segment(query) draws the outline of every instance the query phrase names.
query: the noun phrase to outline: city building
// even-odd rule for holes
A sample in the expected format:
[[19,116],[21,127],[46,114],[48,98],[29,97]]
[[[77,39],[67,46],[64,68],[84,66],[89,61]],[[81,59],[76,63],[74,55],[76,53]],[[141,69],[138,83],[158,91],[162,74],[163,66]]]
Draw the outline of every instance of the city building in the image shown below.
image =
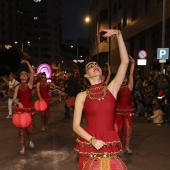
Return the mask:
[[111,65],[112,73],[116,72],[120,62],[119,57],[118,58],[119,52],[116,40],[112,38],[105,39],[101,36],[105,33],[101,30],[108,29],[121,29],[129,54],[135,59],[136,63],[138,63],[138,55],[141,50],[146,51],[147,56],[146,61],[146,65],[140,65],[136,64],[136,69],[135,74],[143,77],[156,70],[161,70],[161,67],[166,68],[169,66],[169,59],[163,64],[159,63],[157,56],[157,48],[170,48],[170,12],[168,11],[170,8],[170,1],[164,0],[101,0],[89,0],[89,8],[91,20],[90,29],[89,28],[90,36],[90,57],[98,61],[100,65],[104,68],[105,67],[104,63],[108,61]]
[[59,64],[61,51],[60,52],[61,39],[62,35],[61,34],[61,5],[60,0],[4,0],[0,0],[0,42],[1,45],[9,44],[12,46],[19,48],[24,52],[27,52],[31,57],[32,65],[37,66],[42,63],[46,63],[51,65],[53,69],[57,69]]

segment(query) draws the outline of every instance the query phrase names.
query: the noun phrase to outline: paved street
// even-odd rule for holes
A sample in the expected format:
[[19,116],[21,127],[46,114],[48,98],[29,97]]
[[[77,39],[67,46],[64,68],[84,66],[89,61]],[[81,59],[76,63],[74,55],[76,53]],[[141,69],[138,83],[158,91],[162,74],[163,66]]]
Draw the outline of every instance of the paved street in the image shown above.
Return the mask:
[[[34,139],[35,149],[29,148],[27,142],[26,149],[26,155],[20,155],[19,153],[20,149],[17,128],[15,128],[10,119],[6,119],[7,113],[7,99],[3,98],[0,99],[0,170],[34,170],[38,169],[45,170],[76,170],[77,161],[76,156],[73,152],[73,147],[74,149],[76,135],[72,129],[72,120],[63,120],[64,113],[63,102],[59,102],[55,96],[52,101],[51,113],[51,117],[49,123],[49,129],[44,132],[41,132],[40,127],[40,118],[37,112],[35,116],[35,120]],[[170,125],[164,124],[160,127],[154,124],[147,122],[143,117],[137,117],[139,118],[134,118],[133,133],[131,145],[132,145],[133,155],[127,155],[125,154],[121,157],[126,164],[129,170],[170,170],[170,129]]]

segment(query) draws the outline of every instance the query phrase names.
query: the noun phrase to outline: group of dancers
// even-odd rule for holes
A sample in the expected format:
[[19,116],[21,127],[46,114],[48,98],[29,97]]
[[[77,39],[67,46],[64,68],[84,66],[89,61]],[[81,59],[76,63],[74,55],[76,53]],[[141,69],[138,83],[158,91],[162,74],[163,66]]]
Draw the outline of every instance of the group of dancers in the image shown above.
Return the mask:
[[[103,30],[106,32],[105,37],[109,37],[114,36],[116,40],[117,38],[121,62],[116,75],[107,86],[102,80],[102,71],[97,62],[92,61],[87,63],[85,67],[85,73],[84,77],[90,82],[91,86],[85,91],[79,93],[76,98],[74,110],[73,129],[78,135],[75,151],[79,156],[79,170],[88,169],[95,170],[97,166],[106,170],[112,170],[114,168],[118,170],[123,170],[127,169],[126,166],[120,158],[121,151],[132,154],[132,150],[129,148],[132,129],[132,122],[134,110],[131,101],[131,94],[133,87],[133,75],[135,63],[134,59],[128,55],[122,35],[119,30]],[[22,59],[21,63],[27,63],[30,73],[23,71],[20,74],[20,78],[21,82],[20,85],[16,86],[13,100],[16,105],[14,113],[21,112],[26,112],[30,114],[32,119],[30,125],[25,128],[19,128],[20,139],[21,147],[20,154],[25,154],[25,136],[27,135],[30,148],[35,148],[32,139],[32,134],[34,123],[34,115],[35,111],[32,103],[31,102],[31,91],[33,87],[34,77],[34,71],[28,61]],[[49,94],[49,87],[45,74],[41,74],[40,79],[36,86],[37,88],[38,99],[47,101],[47,109],[41,113],[41,123],[42,131],[46,130],[49,117],[50,117],[50,103],[51,97]],[[81,127],[82,112],[84,113],[87,120],[87,125],[85,129]],[[129,76],[126,75],[129,62],[130,60],[130,69]],[[50,86],[56,86],[52,82]]]

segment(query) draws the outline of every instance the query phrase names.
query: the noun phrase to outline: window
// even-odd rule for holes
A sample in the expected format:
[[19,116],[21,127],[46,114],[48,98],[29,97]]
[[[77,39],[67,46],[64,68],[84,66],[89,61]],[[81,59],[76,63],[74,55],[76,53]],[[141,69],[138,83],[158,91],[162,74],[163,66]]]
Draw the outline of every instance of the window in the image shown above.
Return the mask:
[[121,21],[118,25],[118,29],[121,30]]
[[155,1],[157,2],[157,4],[163,3],[161,2],[164,0],[159,0]]
[[100,14],[100,20],[107,20],[108,16],[107,9],[105,9],[101,11]]
[[134,51],[134,41],[131,41],[130,44],[130,55],[132,55],[133,57]]
[[107,42],[107,37],[103,37],[103,35],[107,32],[100,32],[100,42]]
[[122,4],[121,0],[118,0],[118,9],[120,10],[122,8]]
[[133,4],[132,8],[132,12],[131,21],[134,21],[137,17],[137,10],[138,12],[137,8],[137,4],[135,4],[137,3]]
[[114,3],[113,6],[113,14],[116,14],[117,12],[117,3]]
[[140,49],[139,50],[145,49],[145,37],[144,36],[140,38],[140,42],[139,47]]
[[127,26],[127,13],[126,11],[123,15],[123,27]]
[[150,0],[145,0],[145,2],[144,11],[147,12],[150,10]]

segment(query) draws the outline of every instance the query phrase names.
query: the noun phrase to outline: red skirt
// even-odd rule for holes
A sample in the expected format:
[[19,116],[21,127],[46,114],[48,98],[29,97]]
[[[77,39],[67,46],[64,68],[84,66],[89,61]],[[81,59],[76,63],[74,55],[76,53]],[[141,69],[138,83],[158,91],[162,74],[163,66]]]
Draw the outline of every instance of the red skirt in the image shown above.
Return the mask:
[[92,158],[79,156],[79,166],[78,170],[127,170],[127,167],[126,166],[120,158]]

